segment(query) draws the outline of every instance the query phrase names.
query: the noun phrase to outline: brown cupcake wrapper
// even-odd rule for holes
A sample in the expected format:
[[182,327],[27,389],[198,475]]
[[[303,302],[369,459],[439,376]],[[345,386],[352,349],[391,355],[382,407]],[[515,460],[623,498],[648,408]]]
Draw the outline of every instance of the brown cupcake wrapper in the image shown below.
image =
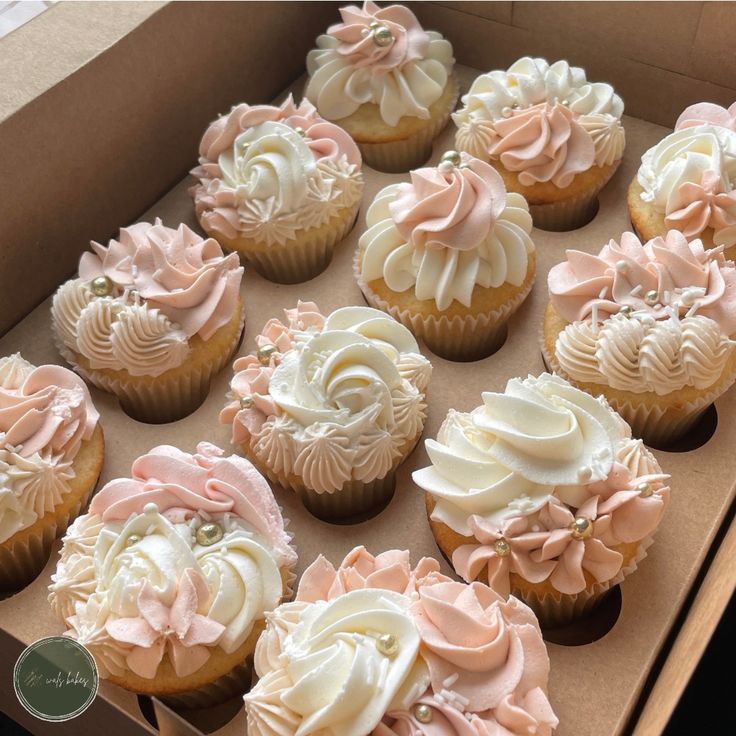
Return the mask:
[[305,282],[317,276],[327,268],[332,259],[335,248],[349,233],[354,225],[361,203],[360,199],[350,207],[344,209],[340,216],[332,218],[335,222],[326,234],[322,228],[316,228],[314,233],[305,232],[300,234],[298,242],[288,241],[282,245],[273,245],[261,250],[238,250],[243,260],[251,265],[261,276],[276,283],[289,284]]
[[596,583],[590,588],[575,594],[560,594],[560,598],[548,593],[540,597],[535,590],[523,591],[514,588],[511,593],[519,598],[533,610],[539,620],[541,625],[547,628],[553,628],[567,625],[573,621],[589,614],[597,608],[611,590],[637,569],[639,564],[647,555],[647,551],[653,542],[653,536],[648,536],[640,541],[635,555],[611,580],[601,583]]
[[[709,407],[736,382],[736,365],[728,378],[719,380],[719,387],[704,394],[696,400],[684,404],[677,408],[667,407],[648,406],[634,402],[605,397],[610,405],[630,426],[634,437],[640,438],[648,445],[663,447],[673,443],[686,434],[698,421]],[[541,344],[544,361],[549,369],[576,386],[580,385],[561,368],[555,356],[549,354],[543,338]]]
[[401,310],[376,294],[363,279],[359,269],[359,251],[356,250],[354,261],[354,272],[358,285],[369,305],[386,313],[405,326],[435,354],[448,360],[466,362],[485,358],[497,351],[505,342],[507,321],[527,297],[533,286],[535,279],[531,279],[526,288],[500,309],[475,315],[470,314],[465,317],[456,316],[449,320],[445,315],[439,318],[417,314],[407,310]]
[[165,374],[147,383],[115,378],[94,369],[86,369],[77,363],[75,355],[57,339],[57,347],[62,355],[84,379],[101,389],[117,396],[125,413],[137,421],[156,424],[176,421],[194,412],[207,399],[212,379],[229,361],[236,349],[243,331],[245,316],[241,313],[239,328],[227,350],[216,360],[192,370],[188,373],[174,378],[167,378]]
[[598,209],[597,199],[598,195],[615,173],[620,165],[620,161],[612,167],[608,177],[595,189],[570,198],[547,204],[530,204],[530,210],[535,228],[554,232],[572,230],[583,226],[592,220]]
[[434,141],[447,124],[451,113],[454,109],[459,95],[459,87],[454,77],[450,77],[449,83],[454,84],[455,90],[446,110],[432,123],[408,138],[384,143],[374,143],[356,142],[360,150],[364,162],[372,168],[382,172],[393,173],[407,172],[421,166],[431,157]]
[[167,706],[178,709],[199,709],[217,705],[237,696],[241,696],[250,690],[253,671],[253,659],[251,655],[247,660],[212,682],[193,690],[158,697]]
[[54,516],[53,510],[42,518],[49,518],[40,532],[12,544],[9,549],[5,546],[0,546],[0,594],[16,592],[34,580],[47,564],[56,538],[64,534],[70,524],[86,506],[95,488],[96,482],[67,512],[60,516]]

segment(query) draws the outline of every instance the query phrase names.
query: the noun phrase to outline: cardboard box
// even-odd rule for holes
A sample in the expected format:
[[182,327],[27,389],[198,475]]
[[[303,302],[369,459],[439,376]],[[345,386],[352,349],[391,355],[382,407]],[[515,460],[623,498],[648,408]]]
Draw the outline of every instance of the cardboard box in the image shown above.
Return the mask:
[[[159,216],[170,226],[182,222],[195,226],[186,173],[195,163],[198,141],[208,122],[236,102],[267,102],[302,75],[304,58],[316,34],[337,18],[337,3],[253,3],[61,3],[0,43],[0,330],[9,330],[0,341],[0,356],[19,350],[33,363],[62,362],[51,343],[48,295],[73,272],[90,239],[106,241],[123,224]],[[736,79],[735,63],[724,28],[736,21],[736,6],[718,3],[557,4],[553,3],[413,3],[425,27],[439,29],[453,41],[465,88],[480,70],[503,67],[525,54],[562,58],[585,67],[591,79],[612,81],[627,104],[627,149],[622,167],[600,196],[600,211],[591,223],[572,233],[533,232],[538,252],[538,278],[532,294],[510,324],[508,340],[497,354],[477,363],[459,364],[436,358],[425,437],[433,437],[448,408],[469,409],[479,404],[481,390],[502,390],[508,378],[543,370],[537,339],[546,298],[546,272],[571,247],[594,251],[629,227],[624,194],[643,151],[666,134],[683,106],[705,98],[729,105],[736,91],[723,85]],[[672,474],[672,501],[647,559],[593,619],[552,635],[550,697],[560,719],[559,736],[612,736],[626,732],[659,733],[672,711],[723,610],[734,585],[734,530],[726,533],[735,492],[736,391],[717,401],[717,427],[705,445],[688,452],[656,452],[664,470]],[[313,519],[290,494],[275,490],[296,535],[300,572],[322,551],[335,562],[360,542],[373,551],[408,545],[415,560],[424,555],[440,557],[424,516],[422,493],[411,483],[410,472],[428,461],[421,445],[401,468],[395,498],[377,518],[354,526],[331,526]],[[78,719],[52,727],[55,733],[153,734],[193,734],[244,734],[245,717],[238,701],[204,712],[177,715],[163,705],[103,683],[94,705]],[[127,473],[133,458],[163,441],[191,450],[201,438],[229,448],[229,430],[216,422],[231,375],[227,369],[217,377],[206,403],[188,418],[166,426],[141,425],[122,414],[112,396],[92,390],[107,436],[107,455],[101,483]],[[356,226],[325,273],[304,285],[273,285],[249,270],[242,287],[247,316],[243,355],[266,320],[300,299],[316,299],[324,311],[363,301],[351,273],[351,256],[364,226],[365,204]],[[39,736],[52,728],[23,711],[12,692],[11,667],[25,644],[61,629],[46,602],[46,587],[57,557],[55,552],[40,577],[19,594],[0,602],[0,708]],[[366,170],[366,205],[381,186],[405,177]],[[452,128],[436,143],[432,162],[451,146]]]

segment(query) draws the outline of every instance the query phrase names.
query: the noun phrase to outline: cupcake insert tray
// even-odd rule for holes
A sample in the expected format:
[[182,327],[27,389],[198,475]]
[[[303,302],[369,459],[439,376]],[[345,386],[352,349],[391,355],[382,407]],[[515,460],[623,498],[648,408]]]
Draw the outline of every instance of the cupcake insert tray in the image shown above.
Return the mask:
[[[655,676],[659,657],[735,495],[736,390],[718,399],[715,408],[689,439],[694,447],[704,440],[718,415],[712,437],[696,449],[680,452],[654,451],[665,472],[671,473],[672,500],[646,560],[608,599],[593,618],[547,636],[551,662],[550,699],[560,720],[559,736],[615,736],[628,728],[648,678]],[[546,297],[546,274],[550,267],[562,259],[566,248],[594,251],[629,227],[625,193],[643,152],[668,132],[666,128],[625,116],[627,147],[621,168],[601,194],[599,211],[588,225],[571,232],[532,231],[537,250],[537,280],[528,299],[510,320],[506,342],[493,356],[473,363],[452,363],[423,350],[435,366],[428,396],[429,411],[424,437],[434,437],[449,407],[468,411],[479,403],[481,390],[502,391],[509,378],[543,371],[539,340]],[[422,441],[398,471],[395,498],[377,517],[357,525],[330,525],[313,518],[292,494],[276,488],[276,496],[290,522],[299,555],[298,574],[321,552],[336,563],[357,543],[374,553],[397,547],[411,549],[413,563],[423,556],[441,557],[425,519],[424,495],[411,481],[411,471],[428,464]],[[352,260],[368,205],[380,188],[406,178],[406,174],[382,174],[365,167],[366,190],[358,220],[325,272],[307,283],[286,286],[270,283],[248,268],[241,293],[246,309],[245,335],[238,354],[247,354],[263,324],[299,299],[316,301],[325,314],[344,305],[365,303],[352,274]],[[107,450],[101,483],[127,474],[133,459],[157,444],[174,444],[189,452],[203,439],[231,451],[229,427],[219,424],[218,417],[232,373],[228,367],[215,378],[208,398],[196,412],[180,421],[163,425],[143,425],[125,416],[113,396],[91,389],[105,431]],[[180,735],[213,732],[224,735],[245,734],[245,717],[237,701],[206,712],[175,714],[158,702],[152,704],[103,681],[96,703],[78,719],[53,728],[58,733],[85,733],[104,724],[109,735],[157,733],[144,714],[155,711],[161,733]],[[46,602],[46,587],[56,563],[58,543],[42,575],[25,589],[0,603],[0,645],[4,654],[0,679],[3,704],[17,707],[10,682],[12,665],[23,646],[39,638],[64,630]],[[0,340],[0,356],[19,351],[33,363],[63,362],[52,344],[48,299]],[[140,217],[144,221],[158,216],[169,226],[183,222],[198,230],[186,179]],[[453,146],[453,125],[448,126],[434,145],[432,163]],[[465,90],[479,71],[459,67],[460,83]],[[37,734],[51,732],[45,722],[23,722]]]

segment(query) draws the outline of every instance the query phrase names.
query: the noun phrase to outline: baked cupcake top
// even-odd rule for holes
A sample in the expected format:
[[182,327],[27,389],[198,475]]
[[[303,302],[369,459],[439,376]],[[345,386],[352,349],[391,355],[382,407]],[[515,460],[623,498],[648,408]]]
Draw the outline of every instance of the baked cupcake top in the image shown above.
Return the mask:
[[52,512],[70,490],[68,483],[75,475],[72,464],[79,451],[82,442],[91,438],[99,419],[86,386],[80,378],[67,369],[55,365],[33,366],[17,353],[0,359],[0,543],[33,524],[46,513]]
[[730,360],[736,343],[731,337],[736,337],[736,269],[733,262],[725,260],[719,249],[705,250],[700,240],[687,241],[681,232],[670,230],[665,238],[658,237],[642,245],[633,233],[623,233],[619,243],[612,240],[596,255],[570,250],[566,260],[550,269],[548,281],[551,304],[559,315],[569,322],[556,340],[556,360],[571,379],[638,393],[651,391],[661,395],[690,386],[704,390],[719,379]]
[[544,373],[537,377],[510,379],[504,393],[483,392],[483,404],[469,413],[450,410],[435,440],[427,439],[425,445],[432,465],[413,473],[414,482],[432,496],[435,504],[431,517],[473,541],[456,549],[452,562],[460,576],[471,581],[485,571],[490,585],[500,593],[508,593],[510,572],[534,584],[547,580],[563,594],[577,594],[586,588],[586,573],[600,584],[612,580],[621,571],[623,558],[618,545],[647,539],[658,526],[670,492],[658,463],[640,440],[632,439],[629,427],[604,401],[577,389],[559,377]]
[[182,678],[202,668],[216,646],[230,654],[246,641],[258,621],[279,604],[296,558],[279,509],[266,481],[247,460],[235,456],[225,457],[218,447],[201,442],[193,455],[163,444],[133,462],[131,477],[112,480],[93,498],[88,514],[78,518],[66,533],[56,573],[52,577],[50,600],[55,612],[70,627],[68,633],[90,649],[103,673],[121,676],[127,671],[152,680],[165,662]]
[[356,203],[362,195],[361,155],[354,141],[344,130],[320,117],[312,104],[305,99],[297,106],[290,95],[281,106],[240,104],[211,124],[201,140],[199,166],[191,172],[201,182],[191,189],[198,218],[207,230],[231,239],[241,236],[271,245],[287,243],[300,230],[321,227],[340,210]]
[[92,369],[122,370],[133,376],[157,376],[182,364],[191,351],[192,340],[207,340],[220,328],[232,320],[239,301],[239,288],[243,273],[237,254],[225,255],[215,239],[203,239],[183,224],[176,229],[165,227],[158,217],[154,224],[142,222],[121,229],[118,240],[111,239],[107,247],[93,241],[92,252],[83,253],[79,266],[79,276],[63,284],[55,294],[51,310],[57,344],[64,357],[74,365],[82,355]]
[[438,166],[411,171],[411,183],[390,184],[378,193],[366,216],[367,229],[359,241],[361,257],[358,277],[367,282],[382,278],[389,288],[398,293],[413,289],[417,300],[434,300],[437,310],[446,311],[455,300],[469,308],[476,285],[484,288],[497,287],[507,282],[518,287],[524,282],[534,245],[530,237],[532,222],[527,203],[522,195],[507,192],[500,176],[489,164],[467,154],[451,151],[446,153]]
[[727,247],[736,244],[736,129],[722,126],[722,122],[701,124],[696,112],[689,108],[680,118],[677,129],[643,154],[636,179],[642,189],[641,200],[663,215],[666,227],[678,229],[690,238],[700,236],[705,230],[713,228],[713,244]]
[[328,736],[432,736],[488,736],[492,734],[528,732],[548,736],[558,723],[546,696],[550,663],[535,615],[526,605],[514,598],[505,599],[481,583],[463,584],[441,575],[437,561],[426,557],[412,570],[408,551],[390,550],[375,557],[360,546],[348,554],[337,570],[321,556],[306,570],[300,582],[296,602],[284,604],[268,615],[267,629],[257,644],[255,664],[260,680],[244,698],[249,732],[253,736],[283,736],[321,734]]
[[318,493],[338,491],[350,478],[367,482],[383,477],[409,443],[413,442],[422,430],[426,407],[424,395],[432,371],[429,361],[421,355],[415,339],[405,327],[378,310],[365,307],[347,307],[336,310],[325,319],[313,302],[299,302],[296,308],[285,311],[286,321],[270,320],[256,340],[258,353],[235,360],[230,401],[220,414],[221,421],[233,425],[233,443],[248,443],[258,459],[278,475],[297,474]]
[[519,182],[526,187],[541,182],[551,182],[559,188],[566,188],[576,175],[595,166],[610,166],[621,159],[625,145],[625,135],[621,120],[624,107],[622,100],[608,83],[589,82],[583,69],[569,65],[567,61],[560,60],[551,65],[543,58],[522,57],[506,70],[495,70],[478,77],[462,100],[464,107],[452,116],[458,128],[456,135],[457,148],[484,159],[498,159],[505,168],[518,174]]
[[309,52],[306,60],[310,78],[305,94],[317,107],[321,115],[330,120],[338,120],[350,116],[364,103],[378,104],[382,120],[389,126],[395,126],[403,116],[429,119],[429,107],[441,97],[454,64],[452,45],[437,32],[424,30],[414,14],[405,6],[393,5],[382,8],[370,0],[365,1],[362,8],[352,5],[340,9],[342,22],[331,27],[317,38],[317,48]]

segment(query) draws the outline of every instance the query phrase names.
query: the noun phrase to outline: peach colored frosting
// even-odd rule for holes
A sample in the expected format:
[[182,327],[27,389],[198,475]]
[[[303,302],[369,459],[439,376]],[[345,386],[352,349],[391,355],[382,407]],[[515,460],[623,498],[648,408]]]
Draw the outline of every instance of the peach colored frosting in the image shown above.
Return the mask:
[[[269,615],[266,629],[258,644],[254,661],[260,680],[245,698],[249,733],[253,736],[283,736],[321,734],[328,736],[477,736],[482,733],[505,733],[489,729],[525,727],[537,723],[540,734],[548,734],[558,724],[545,695],[550,663],[533,611],[514,597],[506,600],[482,583],[463,584],[443,576],[436,561],[424,558],[412,571],[408,552],[390,551],[374,557],[362,547],[352,551],[337,569],[321,557],[304,572],[296,602],[283,605]],[[384,655],[381,644],[387,639],[396,642],[397,647]]]
[[80,279],[89,281],[105,275],[118,290],[135,289],[149,307],[157,309],[183,330],[187,337],[197,334],[205,340],[209,339],[217,330],[231,320],[236,307],[243,270],[236,254],[224,255],[217,241],[210,238],[205,240],[182,223],[177,230],[167,227],[157,218],[154,224],[141,222],[120,230],[119,240],[110,240],[108,247],[92,242],[93,253],[83,253],[79,266]]
[[526,187],[539,182],[550,181],[559,188],[568,187],[575,175],[591,168],[595,160],[595,148],[591,137],[580,124],[573,113],[562,104],[546,102],[526,109],[513,110],[508,118],[498,120],[495,124],[495,137],[490,140],[489,152],[492,157],[498,157],[505,168],[519,173],[519,182]]
[[[613,239],[596,255],[568,250],[566,260],[550,269],[548,280],[550,299],[557,312],[569,322],[584,320],[595,310],[600,320],[616,313],[625,305],[661,320],[670,315],[669,306],[682,316],[696,314],[716,321],[725,335],[736,335],[736,268],[732,262],[726,261],[718,249],[706,251],[700,240],[687,241],[681,232],[670,230],[665,238],[659,237],[642,244],[633,233],[624,233],[617,244]],[[657,292],[657,304],[647,304],[646,299],[647,292]]]
[[56,572],[52,577],[50,601],[58,616],[69,626],[69,633],[92,651],[104,676],[131,671],[144,678],[153,679],[165,657],[179,677],[190,675],[205,665],[216,646],[230,654],[240,647],[266,612],[276,607],[283,597],[284,580],[296,560],[283,518],[267,483],[247,460],[236,456],[224,457],[221,449],[201,442],[193,455],[169,446],[159,446],[134,462],[130,479],[114,479],[94,499],[87,514],[78,518],[67,532]]
[[665,222],[667,226],[678,230],[689,238],[699,236],[706,228],[713,228],[716,232],[736,225],[736,191],[724,192],[722,179],[715,171],[705,170],[699,183],[683,181],[671,196],[672,203],[665,216]]
[[505,207],[506,201],[506,192],[501,178],[490,165],[478,159],[465,155],[460,166],[449,164],[415,170],[410,173],[412,183],[400,184],[394,201],[389,204],[389,212],[400,234],[415,247],[439,248],[446,247],[463,251],[476,249],[486,237]]
[[703,102],[688,106],[680,115],[675,125],[675,131],[680,130],[685,128],[694,127],[705,124],[715,125],[736,131],[736,103],[734,103],[727,109],[721,106],[711,103]]

